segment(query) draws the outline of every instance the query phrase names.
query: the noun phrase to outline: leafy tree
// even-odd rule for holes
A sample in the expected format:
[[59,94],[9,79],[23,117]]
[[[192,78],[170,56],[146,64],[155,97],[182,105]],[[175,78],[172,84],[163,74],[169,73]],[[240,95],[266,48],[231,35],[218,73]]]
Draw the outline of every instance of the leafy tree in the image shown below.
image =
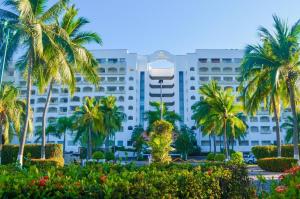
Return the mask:
[[75,142],[77,141],[84,136],[87,137],[87,147],[88,151],[87,155],[88,159],[92,158],[92,140],[93,134],[98,135],[102,135],[100,134],[104,132],[104,116],[102,111],[101,113],[100,106],[101,106],[100,101],[98,101],[94,98],[85,97],[85,101],[82,106],[77,109],[74,114],[75,120],[74,125],[74,130],[76,130]]
[[[17,160],[21,166],[23,163],[23,159],[24,147],[28,130],[30,118],[30,108],[31,90],[33,78],[38,71],[42,69],[44,65],[48,62],[47,57],[44,52],[46,45],[57,46],[55,49],[57,55],[64,53],[71,55],[72,51],[65,52],[64,49],[68,49],[68,38],[63,30],[58,31],[59,27],[55,23],[58,14],[63,10],[64,6],[68,0],[60,0],[52,6],[47,5],[48,1],[46,0],[41,1],[31,0],[4,0],[4,5],[6,5],[8,9],[6,10],[0,9],[0,20],[5,20],[14,21],[12,28],[17,30],[20,35],[21,40],[20,44],[24,53],[20,58],[16,66],[21,66],[20,69],[24,69],[27,81],[26,114],[23,131],[21,135],[20,145]],[[14,48],[9,50],[11,50],[15,52]],[[15,47],[20,47],[16,45]]]
[[[109,138],[110,136],[114,136],[114,140],[115,138],[115,133],[120,130],[122,126],[122,122],[126,119],[126,115],[122,112],[120,111],[118,106],[116,104],[116,98],[113,96],[109,96],[101,99],[101,103],[100,110],[101,111],[103,115],[103,119],[104,131],[106,138],[106,146],[108,151],[109,142]],[[115,150],[115,140],[114,141],[114,152]]]
[[19,92],[16,88],[11,85],[7,84],[3,84],[1,88],[0,89],[0,165],[1,163],[1,159],[2,145],[8,143],[11,138],[15,135],[15,132],[19,132],[21,127],[21,122],[23,111],[24,101],[20,100],[19,99]]
[[[68,59],[64,60],[66,57],[63,53],[63,57],[59,60],[56,54],[52,55],[50,50],[50,55],[47,51],[47,56],[51,57],[50,62],[48,61],[47,65],[46,70],[42,76],[45,77],[46,85],[49,85],[48,90],[48,94],[43,113],[43,138],[46,134],[46,117],[52,92],[52,88],[54,83],[62,83],[68,85],[72,95],[74,91],[76,82],[75,79],[75,72],[82,74],[85,78],[87,80],[96,85],[99,83],[99,78],[97,74],[96,67],[98,66],[98,62],[94,57],[83,45],[94,42],[98,44],[102,43],[101,39],[95,32],[90,32],[82,31],[82,27],[90,22],[82,17],[78,17],[78,11],[73,4],[73,6],[69,7],[62,18],[61,22],[57,25],[63,29],[68,35],[70,48],[74,54],[76,62],[73,62]],[[46,157],[45,156],[45,139],[43,139],[42,146],[42,158]]]
[[[273,35],[270,31],[263,27],[259,28],[259,33],[260,37],[264,43],[267,48],[267,52],[271,56],[254,56],[250,57],[253,64],[248,64],[249,70],[254,69],[257,65],[272,71],[269,75],[273,89],[280,85],[284,84],[286,86],[288,95],[283,96],[289,100],[289,104],[291,108],[292,112],[293,120],[293,133],[294,155],[295,159],[299,160],[298,135],[299,130],[298,125],[296,109],[296,97],[295,93],[297,88],[296,83],[299,77],[299,67],[300,63],[299,60],[300,50],[298,37],[300,32],[300,21],[298,21],[293,25],[290,28],[287,23],[276,16],[273,16],[274,22],[274,31]],[[252,49],[250,48],[248,51]]]
[[[286,133],[285,140],[286,143],[290,143],[292,141],[293,135],[293,118],[292,116],[288,116],[286,119],[286,121],[281,125],[281,129],[282,128],[286,129]],[[298,113],[297,112],[298,127],[300,130],[300,114]],[[300,138],[298,134],[298,139]]]
[[193,130],[192,130],[188,127],[185,124],[184,127],[183,125],[178,133],[175,143],[175,147],[177,151],[181,152],[184,159],[187,160],[187,155],[195,150],[195,143],[197,143],[195,135]]
[[147,143],[143,136],[144,132],[145,132],[144,128],[140,125],[137,126],[136,125],[132,132],[131,139],[133,143],[133,145],[137,153],[137,154],[138,159],[141,155],[141,151],[142,153],[143,148]]
[[[150,110],[145,113],[145,119],[148,120],[148,126],[147,130],[149,133],[151,129],[154,122],[160,120],[161,114],[161,109],[160,102],[150,102],[150,106],[155,110]],[[175,132],[177,128],[176,123],[177,122],[182,120],[180,116],[174,111],[169,111],[167,106],[164,103],[163,106],[163,120],[170,122],[173,125]]]
[[215,81],[212,81],[208,84],[203,85],[200,89],[200,94],[204,97],[204,101],[208,104],[206,104],[208,112],[206,117],[215,122],[209,122],[207,126],[213,125],[216,130],[216,132],[221,133],[223,130],[223,137],[226,160],[230,159],[227,143],[227,131],[229,126],[234,137],[237,129],[238,129],[242,132],[246,132],[246,126],[242,120],[237,116],[242,110],[242,106],[241,106],[235,102],[235,98],[232,94],[232,89],[223,90]]
[[162,120],[158,120],[153,123],[152,130],[150,134],[150,139],[148,143],[152,150],[151,151],[152,157],[154,162],[167,163],[171,162],[171,156],[170,158],[169,153],[172,149],[171,144],[173,140],[172,139],[172,132],[173,128],[172,124],[166,121]]

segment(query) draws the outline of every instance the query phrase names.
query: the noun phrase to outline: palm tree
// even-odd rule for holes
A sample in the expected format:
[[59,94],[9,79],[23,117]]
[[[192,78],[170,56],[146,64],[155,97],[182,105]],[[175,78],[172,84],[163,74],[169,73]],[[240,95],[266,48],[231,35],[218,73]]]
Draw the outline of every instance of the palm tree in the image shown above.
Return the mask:
[[[26,115],[23,131],[21,135],[20,145],[17,160],[22,167],[24,148],[28,130],[30,117],[30,107],[31,91],[33,76],[33,74],[40,70],[48,61],[44,53],[45,44],[53,46],[57,54],[58,55],[63,53],[61,49],[68,49],[67,42],[68,38],[63,30],[57,31],[59,27],[55,24],[55,20],[58,14],[62,11],[68,0],[60,0],[49,8],[48,1],[22,0],[4,0],[4,5],[8,6],[8,10],[0,9],[0,15],[1,19],[10,19],[12,18],[17,21],[14,26],[21,36],[21,43],[24,54],[19,59],[17,66],[21,66],[21,69],[24,69],[27,76],[27,80]],[[68,50],[69,55],[72,55],[72,51]],[[62,45],[57,44],[59,41]]]
[[[281,125],[281,129],[282,128],[286,129],[286,133],[285,140],[286,143],[290,143],[291,139],[292,141],[293,135],[293,117],[289,116],[285,119],[287,120]],[[297,113],[298,129],[300,129],[300,114],[298,113]],[[299,138],[298,139],[299,141]]]
[[105,131],[104,126],[104,114],[100,109],[101,103],[94,98],[92,98],[86,97],[84,102],[82,106],[77,109],[74,114],[75,121],[74,122],[74,130],[76,130],[75,142],[77,141],[84,136],[88,137],[87,138],[87,147],[88,151],[87,156],[89,160],[92,156],[92,138],[93,134],[100,135]]
[[126,119],[126,115],[122,112],[119,109],[116,104],[116,98],[113,96],[109,96],[101,99],[101,106],[100,108],[103,115],[104,129],[105,127],[106,142],[105,144],[108,151],[109,143],[110,139],[109,141],[110,136],[114,136],[114,152],[115,150],[115,133],[120,130],[122,126],[122,122]]
[[[300,21],[297,21],[290,29],[286,22],[280,19],[276,16],[273,16],[274,22],[274,35],[270,31],[263,27],[259,28],[259,33],[265,46],[263,47],[262,51],[268,53],[268,56],[250,56],[251,61],[249,61],[249,64],[243,67],[247,71],[255,70],[256,66],[262,66],[262,68],[272,71],[269,75],[269,78],[271,82],[272,88],[276,88],[283,83],[287,90],[288,94],[283,97],[289,98],[289,103],[292,111],[293,121],[293,133],[294,155],[295,159],[299,160],[298,135],[298,126],[295,99],[296,82],[298,78],[299,72],[299,58],[300,50],[299,45],[298,38],[300,31]],[[256,51],[250,45],[248,51]],[[271,100],[275,103],[275,100]]]
[[41,154],[42,158],[45,158],[45,150],[46,120],[46,116],[50,101],[51,97],[53,84],[60,82],[68,85],[72,95],[74,92],[76,82],[75,79],[75,72],[82,74],[85,78],[87,80],[96,85],[99,83],[99,78],[97,74],[96,68],[98,65],[98,63],[94,57],[83,45],[94,42],[101,45],[102,43],[101,39],[96,33],[83,31],[81,29],[90,22],[82,17],[77,17],[78,11],[73,4],[73,6],[69,7],[63,17],[59,25],[68,35],[70,39],[69,43],[70,47],[74,53],[76,61],[74,64],[68,62],[68,60],[64,60],[65,55],[61,60],[57,59],[55,54],[51,60],[55,63],[49,68],[49,61],[46,71],[45,75],[41,75],[47,77],[47,82],[49,82],[48,93],[47,99],[45,103],[45,107],[43,113],[43,120],[42,127],[43,131],[42,152]]
[[242,106],[241,106],[235,102],[235,98],[232,94],[232,89],[227,89],[225,90],[221,89],[219,85],[214,81],[212,81],[208,84],[203,85],[200,89],[200,94],[204,97],[204,101],[206,102],[209,107],[207,114],[209,118],[214,121],[213,125],[215,125],[216,132],[223,132],[223,137],[226,159],[229,160],[230,158],[228,150],[227,141],[227,130],[230,126],[232,135],[235,136],[236,129],[238,129],[242,132],[246,132],[246,126],[242,120],[237,116],[242,110]]
[[2,145],[8,143],[8,142],[15,134],[15,132],[19,132],[21,127],[21,120],[23,109],[21,108],[23,108],[22,104],[24,104],[24,101],[20,100],[19,97],[19,92],[16,88],[11,85],[7,84],[4,84],[0,89],[0,165],[1,163],[1,159]]
[[[146,120],[148,120],[148,125],[147,132],[150,132],[150,128],[151,129],[154,122],[160,120],[161,120],[161,106],[159,102],[150,102],[150,106],[155,110],[150,110],[146,112],[145,113]],[[163,114],[162,112],[163,118],[163,120],[170,122],[173,126],[175,131],[177,131],[178,128],[175,123],[182,120],[180,116],[174,111],[169,111],[167,106],[164,103],[162,106]]]
[[147,144],[146,139],[145,141],[143,134],[144,136],[145,131],[143,127],[141,125],[137,125],[137,127],[136,125],[132,132],[131,139],[133,143],[133,147],[134,146],[137,153],[137,155],[138,159],[141,155],[142,149],[143,151],[143,146]]

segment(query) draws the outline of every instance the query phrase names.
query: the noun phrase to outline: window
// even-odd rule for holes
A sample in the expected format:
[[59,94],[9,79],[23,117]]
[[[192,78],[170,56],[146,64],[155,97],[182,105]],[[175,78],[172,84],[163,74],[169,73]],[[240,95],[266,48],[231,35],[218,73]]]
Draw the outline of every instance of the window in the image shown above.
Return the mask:
[[70,100],[73,102],[80,102],[80,97],[76,96],[75,96]]
[[106,59],[105,58],[101,58],[96,60],[101,64],[106,62]]
[[223,77],[224,81],[228,82],[232,82],[233,81],[233,77],[224,77],[224,79]]
[[109,58],[108,61],[108,63],[117,63],[118,61],[118,59],[116,58]]
[[259,131],[258,127],[256,126],[251,126],[250,129],[251,132],[255,133]]
[[210,146],[211,142],[208,140],[202,140],[201,142],[201,146]]
[[35,95],[36,91],[35,93],[35,90],[31,90],[31,94],[34,95]]
[[190,90],[195,90],[195,88],[196,87],[192,86],[191,85]]
[[108,86],[107,89],[107,91],[112,92],[116,91],[117,89],[117,87],[113,86]]
[[112,68],[108,68],[107,71],[109,73],[117,73],[118,72],[117,68],[111,67]]
[[195,96],[191,96],[191,100],[195,100],[197,98]]
[[133,110],[133,106],[128,106],[128,110]]
[[30,104],[34,104],[35,102],[34,98],[33,100],[32,98],[30,101]]
[[76,77],[76,82],[80,82],[81,81],[81,77]]
[[42,117],[37,117],[36,120],[36,122],[42,122],[43,118],[42,120]]
[[221,77],[219,76],[214,76],[213,75],[212,80],[218,81],[221,81]]
[[124,111],[124,107],[123,106],[119,106],[118,109],[123,112]]
[[127,141],[127,146],[132,146],[133,144],[134,143],[130,140]]
[[97,69],[98,73],[105,73],[105,68],[99,68]]
[[224,63],[231,63],[232,61],[232,59],[230,58],[223,58],[222,61]]
[[129,96],[128,99],[129,100],[133,100],[133,96]]
[[66,113],[67,111],[67,107],[60,107],[59,110],[61,113]]
[[241,68],[240,67],[236,67],[238,68],[235,68],[235,72],[241,72]]
[[222,69],[224,70],[222,71],[227,72],[232,72],[232,68],[228,67],[226,67]]
[[221,70],[222,69],[218,67],[214,67],[210,70],[212,70],[212,72],[220,72]]
[[270,127],[268,126],[261,126],[261,133],[270,133]]
[[234,63],[241,63],[242,61],[242,59],[240,58],[235,58],[234,61]]
[[133,127],[132,126],[128,126],[128,130],[133,130]]
[[269,117],[265,116],[261,116],[263,117],[260,117],[260,122],[270,122],[270,121]]
[[59,89],[55,88],[53,88],[52,91],[53,94],[55,94],[59,93]]
[[120,58],[120,63],[125,63],[126,61],[126,59],[124,58]]
[[123,102],[124,102],[124,96],[119,96],[118,101]]
[[211,61],[213,63],[220,63],[220,59],[218,58],[212,58]]
[[190,79],[191,80],[195,80],[195,77],[191,76]]
[[199,79],[201,81],[208,81],[209,79],[209,77],[205,76],[200,76]]
[[93,88],[91,87],[84,87],[83,90],[83,92],[92,92],[93,90]]
[[122,147],[123,145],[123,141],[122,140],[118,140],[117,142],[117,146]]
[[57,108],[53,107],[49,107],[48,112],[51,113],[56,113],[57,112]]
[[38,103],[45,103],[46,102],[46,98],[38,98],[37,102],[38,100]]
[[199,58],[199,62],[202,63],[207,63],[207,59],[205,58]]
[[60,101],[62,103],[67,103],[68,102],[68,98],[61,98]]
[[190,71],[195,71],[195,68],[194,67],[190,67]]
[[61,93],[63,94],[67,94],[68,93],[68,89],[66,88],[61,88]]
[[53,104],[58,103],[58,98],[57,97],[53,97],[50,99],[50,103]]
[[258,118],[256,117],[250,117],[250,122],[258,122]]
[[262,145],[271,145],[271,141],[262,141]]
[[239,146],[249,146],[249,141],[243,140],[241,141],[239,141]]
[[133,81],[134,79],[134,77],[129,77],[129,81]]
[[42,107],[38,107],[36,111],[38,113],[42,113],[44,110],[44,108]]
[[121,73],[125,73],[126,69],[123,67],[119,69],[120,74]]
[[206,67],[200,67],[199,70],[201,72],[207,72],[208,70],[208,68]]
[[134,87],[130,86],[129,89],[130,90],[134,90]]
[[128,116],[128,120],[133,120],[133,116]]

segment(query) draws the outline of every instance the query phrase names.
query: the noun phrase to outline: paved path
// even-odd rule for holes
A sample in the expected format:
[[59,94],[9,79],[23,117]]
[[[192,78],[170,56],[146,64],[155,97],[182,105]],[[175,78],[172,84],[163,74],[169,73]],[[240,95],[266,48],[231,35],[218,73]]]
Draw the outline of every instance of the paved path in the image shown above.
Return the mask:
[[264,176],[267,180],[273,180],[271,179],[277,180],[279,176],[283,174],[282,172],[270,172],[262,170],[259,166],[255,165],[252,165],[248,166],[249,177],[254,180],[257,180],[257,176],[262,175],[260,176]]

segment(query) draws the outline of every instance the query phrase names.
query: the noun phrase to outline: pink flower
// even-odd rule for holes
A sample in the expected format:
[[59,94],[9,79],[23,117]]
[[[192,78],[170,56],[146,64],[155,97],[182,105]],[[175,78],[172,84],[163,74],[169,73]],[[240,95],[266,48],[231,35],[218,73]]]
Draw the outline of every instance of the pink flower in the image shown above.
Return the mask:
[[286,191],[287,189],[287,187],[282,185],[283,186],[277,186],[275,190],[277,193],[282,193]]

